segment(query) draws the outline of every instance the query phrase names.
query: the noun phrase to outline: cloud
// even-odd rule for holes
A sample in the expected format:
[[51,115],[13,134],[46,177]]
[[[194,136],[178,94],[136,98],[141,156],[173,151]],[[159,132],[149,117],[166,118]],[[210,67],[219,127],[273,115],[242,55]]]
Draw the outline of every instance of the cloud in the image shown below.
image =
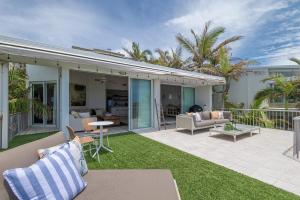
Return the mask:
[[[180,32],[183,32],[192,29],[200,32],[205,22],[212,20],[214,26],[222,26],[226,28],[226,32],[221,39],[223,39],[235,35],[242,35],[246,37],[244,39],[232,45],[233,49],[233,53],[239,55],[241,51],[247,51],[246,47],[253,48],[252,40],[254,40],[258,46],[260,42],[258,31],[264,31],[269,22],[275,20],[274,18],[279,11],[288,8],[290,1],[285,0],[281,1],[271,0],[266,0],[262,1],[256,0],[246,0],[242,1],[238,0],[231,0],[230,2],[222,0],[208,1],[200,0],[202,1],[193,1],[188,4],[186,9],[186,13],[180,15],[166,21],[165,25],[171,28],[176,29]],[[284,19],[291,16],[295,16],[298,11],[293,11],[293,13],[286,14],[282,14],[276,17],[280,19]],[[280,38],[276,38],[279,42]],[[285,38],[281,40],[286,40]]]
[[4,1],[6,0],[0,2],[0,12],[1,34],[3,34],[15,37],[19,37],[52,44],[58,44],[64,46],[70,46],[81,40],[85,41],[92,37],[96,37],[100,35],[101,29],[95,25],[101,24],[99,18],[82,6],[71,1],[37,1],[31,2],[31,5],[22,5],[22,3],[17,1]]

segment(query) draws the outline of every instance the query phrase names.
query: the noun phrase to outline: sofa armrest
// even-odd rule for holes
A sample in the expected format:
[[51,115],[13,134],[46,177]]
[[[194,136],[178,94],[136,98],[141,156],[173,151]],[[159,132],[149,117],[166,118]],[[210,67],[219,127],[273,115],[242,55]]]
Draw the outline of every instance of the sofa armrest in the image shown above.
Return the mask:
[[182,128],[192,130],[195,128],[193,118],[194,117],[183,114],[180,114],[182,115],[177,115],[176,118],[176,128]]

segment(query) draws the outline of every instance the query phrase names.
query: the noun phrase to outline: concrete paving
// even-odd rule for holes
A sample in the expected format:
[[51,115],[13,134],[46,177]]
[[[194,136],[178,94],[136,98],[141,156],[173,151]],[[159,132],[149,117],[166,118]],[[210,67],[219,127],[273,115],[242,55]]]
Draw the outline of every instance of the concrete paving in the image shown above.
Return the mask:
[[172,129],[168,129],[168,130],[144,132],[141,135],[176,148],[225,167],[283,189],[294,193],[300,196],[300,161],[292,157],[293,132],[271,129],[261,129],[261,134],[254,134],[252,137],[248,134],[237,137],[237,141],[233,143],[233,137],[229,136],[213,134],[211,137],[208,130],[196,131],[194,135],[192,135],[187,131]]

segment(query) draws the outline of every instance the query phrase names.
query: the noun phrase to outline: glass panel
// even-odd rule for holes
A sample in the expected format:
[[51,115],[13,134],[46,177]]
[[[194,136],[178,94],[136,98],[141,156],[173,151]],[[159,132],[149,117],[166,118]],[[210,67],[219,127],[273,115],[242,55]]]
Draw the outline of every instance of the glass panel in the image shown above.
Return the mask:
[[189,108],[195,104],[195,88],[185,87],[183,87],[183,113],[188,112],[189,112]]
[[32,96],[33,100],[32,113],[33,113],[32,118],[33,124],[43,124],[43,104],[44,97],[43,92],[43,84],[33,84],[32,87]]
[[55,83],[48,83],[46,84],[47,92],[47,96],[46,103],[47,107],[46,112],[46,122],[48,125],[52,125],[56,123],[55,121],[56,119],[56,85]]
[[131,127],[132,129],[145,128],[151,127],[151,98],[152,100],[151,91],[151,81],[149,80],[131,79]]

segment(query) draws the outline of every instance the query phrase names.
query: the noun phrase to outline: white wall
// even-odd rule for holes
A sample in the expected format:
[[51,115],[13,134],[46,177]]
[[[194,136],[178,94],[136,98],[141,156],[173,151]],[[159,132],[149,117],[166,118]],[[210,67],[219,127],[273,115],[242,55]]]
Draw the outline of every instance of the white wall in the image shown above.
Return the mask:
[[105,82],[97,81],[95,79],[99,80],[102,76],[101,74],[86,73],[75,71],[70,71],[70,83],[82,85],[86,85],[86,106],[82,107],[71,107],[72,109],[81,108],[90,108],[88,109],[97,108],[106,108],[106,99]]
[[58,79],[58,68],[56,67],[51,67],[36,65],[26,65],[27,72],[29,81],[57,81]]
[[237,104],[241,103],[245,103],[245,108],[249,108],[250,104],[253,102],[255,94],[260,90],[266,87],[267,85],[261,81],[263,79],[267,77],[268,77],[268,72],[264,69],[261,70],[253,72],[247,72],[247,74],[241,77],[239,81],[231,81],[231,83],[229,93],[229,101]]
[[208,85],[209,86],[199,86],[195,88],[195,104],[200,105],[202,107],[204,106],[202,105],[207,105],[207,110],[211,110],[212,108],[212,86]]

